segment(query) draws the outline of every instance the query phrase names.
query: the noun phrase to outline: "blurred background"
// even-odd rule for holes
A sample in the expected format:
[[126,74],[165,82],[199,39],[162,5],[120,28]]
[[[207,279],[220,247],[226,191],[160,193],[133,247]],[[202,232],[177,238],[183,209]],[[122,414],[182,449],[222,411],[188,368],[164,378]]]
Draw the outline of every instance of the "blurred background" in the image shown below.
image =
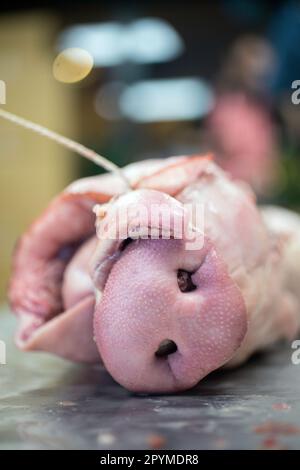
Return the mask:
[[[20,6],[12,0],[8,7],[0,6],[0,101],[3,108],[48,127],[94,149],[121,166],[140,159],[213,151],[219,164],[234,176],[248,181],[255,189],[259,202],[271,202],[300,210],[300,6],[298,1],[227,0],[192,2],[145,2],[135,3],[116,1],[73,0],[69,2],[25,2]],[[0,208],[1,261],[0,266],[0,300],[4,300],[8,280],[12,250],[19,235],[44,208],[52,197],[74,179],[98,173],[99,168],[42,137],[19,128],[0,119]]]

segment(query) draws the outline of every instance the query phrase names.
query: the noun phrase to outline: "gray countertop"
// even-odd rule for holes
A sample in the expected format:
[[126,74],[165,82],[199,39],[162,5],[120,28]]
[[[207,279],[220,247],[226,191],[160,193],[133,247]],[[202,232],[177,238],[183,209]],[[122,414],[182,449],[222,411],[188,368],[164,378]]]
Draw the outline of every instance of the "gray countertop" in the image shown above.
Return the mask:
[[97,366],[92,367],[72,364],[46,354],[34,353],[22,353],[16,350],[11,339],[16,320],[6,312],[0,312],[0,339],[7,342],[7,365],[0,365],[0,449],[146,449],[157,448],[180,449],[215,449],[300,448],[300,366],[292,365],[290,344],[280,345],[263,355],[257,356],[241,368],[230,371],[220,371],[213,373],[190,392],[171,396],[134,396],[113,381],[105,370]]

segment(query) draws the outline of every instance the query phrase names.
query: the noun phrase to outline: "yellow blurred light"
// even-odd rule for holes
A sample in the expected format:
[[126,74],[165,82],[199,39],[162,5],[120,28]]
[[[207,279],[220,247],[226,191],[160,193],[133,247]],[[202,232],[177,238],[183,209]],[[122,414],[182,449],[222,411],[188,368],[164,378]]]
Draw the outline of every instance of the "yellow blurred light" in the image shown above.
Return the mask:
[[94,62],[92,56],[89,52],[84,49],[78,48],[68,48],[59,53],[55,59],[53,65],[53,74],[56,80],[65,83],[74,83],[82,80],[89,74],[93,67]]

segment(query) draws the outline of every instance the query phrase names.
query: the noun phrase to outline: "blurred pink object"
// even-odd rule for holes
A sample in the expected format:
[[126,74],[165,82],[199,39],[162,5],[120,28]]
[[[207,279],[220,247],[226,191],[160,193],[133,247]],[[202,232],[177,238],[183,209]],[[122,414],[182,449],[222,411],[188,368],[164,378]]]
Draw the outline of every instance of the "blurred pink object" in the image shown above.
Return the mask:
[[275,182],[276,176],[277,159],[275,125],[272,122],[269,111],[257,102],[249,98],[243,93],[232,92],[220,96],[212,113],[208,120],[208,129],[210,136],[214,143],[216,150],[218,164],[235,178],[241,179],[251,184],[257,193],[263,194],[269,191]]

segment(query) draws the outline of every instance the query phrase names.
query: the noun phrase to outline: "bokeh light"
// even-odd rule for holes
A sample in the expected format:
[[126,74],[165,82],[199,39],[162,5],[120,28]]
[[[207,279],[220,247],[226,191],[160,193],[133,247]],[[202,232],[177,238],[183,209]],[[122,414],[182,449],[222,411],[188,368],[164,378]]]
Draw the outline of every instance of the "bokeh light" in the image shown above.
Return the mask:
[[91,54],[84,49],[80,48],[68,48],[59,53],[55,59],[53,65],[53,74],[56,80],[65,83],[75,83],[80,81],[84,79],[91,71],[93,67],[93,58]]

